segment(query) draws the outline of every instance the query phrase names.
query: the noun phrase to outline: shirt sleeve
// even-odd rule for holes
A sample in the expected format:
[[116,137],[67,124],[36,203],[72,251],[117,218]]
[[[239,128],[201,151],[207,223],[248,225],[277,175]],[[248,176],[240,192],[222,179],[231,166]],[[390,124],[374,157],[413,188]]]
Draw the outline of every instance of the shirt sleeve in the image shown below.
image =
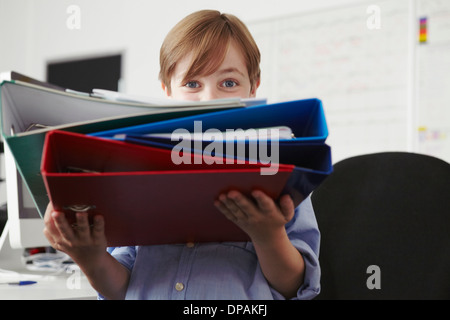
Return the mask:
[[117,260],[129,270],[131,271],[134,265],[134,264],[136,257],[136,252],[137,248],[133,246],[129,246],[127,247],[120,247],[108,248],[108,252]]
[[[321,272],[318,258],[320,245],[320,235],[310,196],[309,198],[308,196],[295,210],[294,218],[286,225],[286,231],[291,242],[299,251],[303,257],[305,265],[305,272],[304,281],[297,293],[296,299],[311,299],[318,295],[320,291],[320,280]],[[276,291],[273,293],[276,298],[282,299],[282,296]]]
[[[130,270],[130,272],[133,267],[136,255],[136,247],[131,246],[127,247],[109,247],[107,248],[107,252],[111,254],[112,256],[129,270]],[[99,292],[96,299],[101,300],[105,300],[104,296],[102,296]]]

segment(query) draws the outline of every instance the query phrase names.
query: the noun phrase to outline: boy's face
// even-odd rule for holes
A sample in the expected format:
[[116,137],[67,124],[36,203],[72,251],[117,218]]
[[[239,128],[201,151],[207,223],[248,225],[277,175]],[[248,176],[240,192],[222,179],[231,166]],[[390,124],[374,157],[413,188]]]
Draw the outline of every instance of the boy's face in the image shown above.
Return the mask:
[[178,100],[202,101],[225,98],[246,98],[255,97],[257,88],[259,83],[252,88],[247,69],[243,56],[233,43],[231,43],[222,63],[214,73],[206,76],[198,76],[194,79],[183,80],[191,61],[191,56],[188,55],[179,61],[176,66],[171,79],[171,91],[163,85],[163,88],[168,96]]

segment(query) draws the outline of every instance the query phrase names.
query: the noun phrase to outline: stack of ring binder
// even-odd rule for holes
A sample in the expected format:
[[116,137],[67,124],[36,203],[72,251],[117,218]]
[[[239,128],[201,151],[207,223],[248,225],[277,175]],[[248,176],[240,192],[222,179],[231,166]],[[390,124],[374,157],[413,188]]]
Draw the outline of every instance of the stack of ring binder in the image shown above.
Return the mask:
[[[276,201],[283,195],[289,194],[297,207],[332,171],[331,148],[325,143],[328,133],[322,102],[318,99],[309,99],[270,104],[265,103],[246,107],[240,102],[214,101],[209,106],[203,103],[164,108],[160,106],[146,109],[132,104],[109,102],[93,97],[79,97],[53,89],[8,80],[0,85],[3,136],[41,216],[50,200],[56,210],[64,211],[70,222],[75,224],[75,212],[86,211],[89,216],[102,215],[105,220],[105,231],[109,246],[142,245],[194,242],[247,241],[248,236],[213,205],[219,195],[230,190],[237,190],[248,196],[253,189],[262,190]],[[87,114],[92,106],[102,109],[72,120],[61,114],[69,109],[75,114],[84,109]],[[45,127],[33,125],[33,130],[24,132],[30,125],[38,123]]]
[[[318,98],[268,105],[263,105],[179,118],[81,135],[62,131],[48,132],[44,152],[42,172],[51,199],[56,209],[64,211],[74,222],[74,214],[69,206],[78,205],[88,206],[90,215],[100,214],[105,217],[107,239],[110,246],[197,242],[248,241],[248,236],[232,222],[226,219],[213,204],[220,194],[235,189],[248,196],[253,189],[260,189],[276,200],[285,194],[290,194],[296,207],[319,185],[332,170],[330,147],[324,143],[328,134],[321,102]],[[292,129],[292,133],[281,138],[245,136],[245,132],[259,133],[252,128],[274,128],[273,126]],[[235,140],[227,140],[226,132],[244,132],[244,137],[232,135]],[[173,139],[177,130],[182,132],[181,139]],[[200,125],[209,135],[196,131]],[[80,168],[75,172],[68,172],[67,168]],[[258,152],[264,146],[266,153]],[[193,134],[187,139],[185,133]]]

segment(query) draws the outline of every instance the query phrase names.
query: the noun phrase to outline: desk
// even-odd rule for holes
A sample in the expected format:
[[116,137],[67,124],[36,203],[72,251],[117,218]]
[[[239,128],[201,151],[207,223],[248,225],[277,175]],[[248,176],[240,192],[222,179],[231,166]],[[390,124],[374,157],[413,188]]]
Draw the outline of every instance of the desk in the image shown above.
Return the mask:
[[57,272],[45,271],[31,271],[26,269],[21,262],[22,250],[8,249],[10,250],[3,250],[0,255],[0,283],[11,282],[15,282],[21,280],[30,280],[38,282],[31,285],[18,286],[4,285],[0,285],[0,300],[31,300],[35,299],[40,300],[63,299],[97,299],[97,293],[90,285],[85,275],[83,275],[77,266]]
[[[73,278],[78,275],[74,274],[61,274],[53,276],[50,275],[37,277],[26,277],[22,276],[22,279],[33,280],[38,282],[36,284],[20,286],[2,285],[0,287],[0,300],[40,300],[63,299],[96,299],[97,297],[96,293],[90,285],[86,277],[83,274],[77,282]],[[11,281],[12,279],[8,277],[8,280],[0,276],[1,282]]]

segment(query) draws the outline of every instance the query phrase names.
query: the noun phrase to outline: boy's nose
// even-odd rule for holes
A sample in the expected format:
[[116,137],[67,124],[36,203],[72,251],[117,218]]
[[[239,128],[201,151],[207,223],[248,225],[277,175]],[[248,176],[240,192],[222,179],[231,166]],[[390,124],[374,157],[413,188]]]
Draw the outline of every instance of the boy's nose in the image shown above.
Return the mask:
[[220,94],[217,89],[211,88],[205,88],[202,93],[201,96],[200,100],[202,101],[206,101],[220,98]]

